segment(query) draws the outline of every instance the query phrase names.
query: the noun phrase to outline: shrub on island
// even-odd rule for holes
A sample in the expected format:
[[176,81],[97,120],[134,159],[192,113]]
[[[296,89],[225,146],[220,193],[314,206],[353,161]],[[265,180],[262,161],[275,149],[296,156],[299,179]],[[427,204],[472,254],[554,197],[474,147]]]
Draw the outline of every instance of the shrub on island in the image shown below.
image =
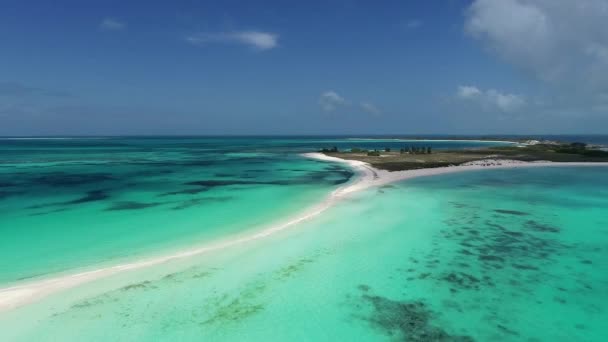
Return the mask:
[[325,148],[324,148],[320,150],[319,151],[319,152],[324,153],[335,153],[339,152],[338,148],[335,146],[329,149]]

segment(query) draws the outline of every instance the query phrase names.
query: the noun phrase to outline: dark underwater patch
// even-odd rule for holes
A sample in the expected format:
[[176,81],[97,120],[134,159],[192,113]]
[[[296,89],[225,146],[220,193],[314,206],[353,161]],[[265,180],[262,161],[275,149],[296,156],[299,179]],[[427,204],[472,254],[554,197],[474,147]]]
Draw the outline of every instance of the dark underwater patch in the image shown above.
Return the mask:
[[0,188],[11,187],[17,185],[14,183],[4,181],[0,181]]
[[316,171],[310,172],[302,176],[297,177],[293,179],[281,180],[258,181],[254,180],[233,179],[219,180],[214,179],[210,180],[202,180],[184,183],[187,185],[192,185],[210,188],[228,186],[253,185],[299,185],[323,183],[338,185],[346,182],[354,175],[353,172],[341,170],[338,172],[332,172]]
[[[228,295],[216,296],[205,306],[205,314],[210,314],[206,319],[200,322],[201,325],[234,324],[246,319],[264,310],[265,306],[260,297],[263,293],[268,292],[274,282],[262,281],[256,281],[252,283],[246,284],[237,297],[229,297]],[[305,267],[327,252],[323,250],[319,250],[311,256],[299,259],[292,263],[280,268],[274,273],[273,278],[279,281],[285,281],[293,277]]]
[[[105,200],[110,197],[104,190],[94,190],[88,192],[83,196],[74,200],[68,201],[59,202],[55,202],[37,205],[26,207],[26,209],[38,209],[51,207],[75,205],[85,203]],[[55,210],[46,213],[56,212],[62,210]]]
[[236,176],[234,174],[226,173],[215,173],[214,176],[217,177],[223,177],[221,178],[228,177],[232,177]]
[[0,200],[10,197],[22,194],[25,192],[13,191],[0,191]]
[[463,203],[462,203],[451,201],[447,203],[451,204],[454,208],[461,209],[466,208],[470,207],[467,204]]
[[484,254],[478,256],[479,260],[489,262],[497,262],[501,263],[504,262],[504,258],[494,255],[488,255]]
[[529,220],[525,222],[525,227],[533,230],[539,232],[545,232],[556,233],[560,232],[560,228],[552,226],[545,224],[543,224],[533,220]]
[[277,159],[270,157],[238,157],[236,158],[231,158],[227,160],[224,161],[224,163],[229,162],[227,163],[242,164],[250,165],[253,164],[269,164],[275,162],[276,162]]
[[246,319],[266,309],[259,298],[268,288],[266,284],[261,282],[255,282],[246,285],[244,289],[240,292],[238,296],[234,298],[230,298],[226,295],[214,297],[211,302],[206,304],[205,311],[210,314],[207,318],[199,323],[201,325],[218,325],[233,324]]
[[[497,213],[495,219],[489,220],[479,213],[486,209],[479,207],[461,205],[464,203],[454,202],[449,205],[458,213],[444,221],[446,227],[440,230],[438,236],[433,238],[434,242],[449,240],[455,243],[456,250],[447,253],[451,256],[446,260],[442,259],[442,251],[435,249],[425,256],[426,269],[422,271],[418,277],[413,277],[407,273],[403,275],[403,284],[407,289],[409,281],[427,282],[450,291],[456,297],[460,291],[484,291],[488,288],[508,286],[516,295],[527,296],[531,295],[536,284],[548,281],[545,267],[555,262],[555,257],[574,247],[555,239],[545,232],[558,232],[559,228],[537,222],[527,217],[528,213],[516,211],[505,211],[509,215],[516,215],[506,218],[504,209],[490,210]],[[503,324],[506,329],[495,326],[495,330],[502,335],[513,335],[518,334]],[[430,262],[438,258],[450,267],[440,271]],[[515,219],[515,223],[510,222]]]
[[493,211],[502,214],[514,215],[521,216],[527,216],[531,214],[529,213],[520,211],[512,210],[498,209],[496,209]]
[[332,183],[332,184],[337,185],[343,184],[347,182],[348,182],[349,179],[347,178],[342,178],[344,179],[334,180]]
[[143,281],[143,282],[131,284],[125,286],[119,289],[122,291],[129,291],[133,290],[146,289],[152,286],[150,281]]
[[51,187],[62,187],[75,186],[87,184],[94,184],[115,179],[110,174],[106,173],[52,173],[31,179],[31,182],[35,184]]
[[60,212],[65,211],[68,209],[66,208],[61,208],[57,209],[48,211],[35,213],[29,214],[29,216],[38,216],[50,214]]
[[44,272],[42,273],[38,273],[25,276],[19,278],[16,280],[25,280],[34,278],[49,274],[51,272]]
[[191,188],[180,190],[169,192],[162,193],[156,196],[162,197],[176,195],[193,195],[208,191],[209,191],[209,188],[201,187],[197,188]]
[[497,324],[496,327],[502,332],[506,334],[512,335],[515,336],[519,336],[519,333],[503,325],[499,324]]
[[530,265],[520,264],[512,264],[512,268],[513,267],[517,269],[523,270],[527,270],[538,271],[539,269],[538,267]]
[[[282,171],[297,172],[307,172],[310,170],[302,169],[294,169],[284,168],[280,168],[276,170],[278,171]],[[249,170],[247,171],[251,171],[253,170]],[[259,170],[257,171],[261,171],[263,170]]]
[[328,171],[344,171],[345,169],[343,167],[335,165],[331,165],[324,168],[324,169]]
[[131,210],[135,210],[144,209],[157,206],[162,204],[164,203],[146,203],[131,201],[125,201],[123,202],[118,202],[114,203],[109,207],[104,210],[107,211],[112,211]]
[[212,316],[208,319],[200,323],[201,325],[220,324],[226,324],[240,321],[250,317],[264,310],[264,305],[260,304],[253,304],[235,299],[234,300],[222,306],[219,306]]
[[460,289],[475,290],[480,290],[481,280],[474,276],[464,272],[451,272],[446,274],[441,277],[441,280],[445,281],[456,287]]
[[291,277],[302,270],[306,265],[314,262],[314,258],[303,258],[293,263],[288,265],[278,270],[276,275],[278,279],[283,280]]
[[78,204],[92,202],[104,200],[110,197],[105,191],[101,190],[95,190],[91,191],[89,191],[86,195],[80,198],[76,199],[72,201],[65,202],[62,204],[70,205],[74,204]]
[[186,166],[205,166],[216,165],[220,162],[216,161],[204,160],[190,160],[192,161],[188,161],[173,163],[166,163],[167,166],[173,166],[177,165]]
[[193,199],[186,201],[182,202],[176,206],[175,206],[170,209],[175,210],[181,210],[189,208],[200,205],[203,201],[202,199]]
[[436,314],[422,301],[417,300],[409,301],[399,301],[376,295],[367,294],[370,290],[369,286],[363,285],[359,285],[359,289],[364,293],[360,296],[365,302],[371,305],[373,310],[371,315],[362,318],[374,327],[389,336],[397,340],[414,341],[436,341],[469,342],[474,340],[471,336],[452,335],[442,328],[434,325],[432,321]]
[[358,289],[363,292],[366,292],[370,291],[371,287],[367,285],[363,284],[359,285],[358,284],[357,289]]
[[193,185],[206,187],[210,188],[215,187],[227,186],[240,185],[256,185],[269,184],[273,184],[274,182],[249,181],[246,180],[199,180],[201,181],[196,181],[185,183],[185,185]]

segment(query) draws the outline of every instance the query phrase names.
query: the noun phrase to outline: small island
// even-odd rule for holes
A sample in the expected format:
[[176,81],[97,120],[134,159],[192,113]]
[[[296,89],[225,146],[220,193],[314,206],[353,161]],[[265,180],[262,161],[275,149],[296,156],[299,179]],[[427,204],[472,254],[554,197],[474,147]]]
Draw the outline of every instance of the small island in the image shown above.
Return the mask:
[[501,146],[471,149],[434,150],[426,146],[411,146],[406,143],[400,150],[393,150],[389,148],[372,150],[357,148],[341,151],[334,147],[321,149],[319,152],[329,156],[347,160],[354,160],[364,162],[378,169],[390,171],[396,171],[456,166],[476,165],[485,166],[498,165],[506,163],[531,162],[608,162],[608,151],[601,150],[597,147],[578,142],[571,143],[551,141],[521,140],[515,144],[508,146]]

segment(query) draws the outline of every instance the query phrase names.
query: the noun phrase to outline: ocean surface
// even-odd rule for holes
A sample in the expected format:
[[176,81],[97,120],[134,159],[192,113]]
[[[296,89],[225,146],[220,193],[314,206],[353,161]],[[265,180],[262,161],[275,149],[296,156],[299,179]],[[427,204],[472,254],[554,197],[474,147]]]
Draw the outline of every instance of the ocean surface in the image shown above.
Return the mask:
[[[608,169],[601,167],[568,167],[478,171],[419,178],[358,192],[317,217],[277,234],[232,248],[108,277],[49,297],[32,304],[0,314],[0,341],[139,341],[162,340],[249,341],[346,341],[607,341],[608,301]],[[195,139],[175,142],[139,139],[81,142],[57,142],[53,148],[43,142],[1,144],[3,197],[0,202],[0,276],[5,284],[33,279],[171,250],[237,234],[245,234],[312,205],[354,176],[344,165],[302,159],[297,152],[353,142],[341,139],[266,139],[254,142]]]
[[[353,173],[342,166],[305,159],[298,154],[332,146],[378,148],[402,146],[407,143],[383,139],[318,138],[272,138],[268,137],[224,138],[6,138],[0,139],[0,261],[0,285],[42,277],[79,268],[93,268],[105,263],[113,264],[143,254],[159,254],[198,242],[209,241],[259,228],[311,206],[337,187],[350,179]],[[444,141],[440,142],[407,142],[437,148],[479,147],[497,143]]]

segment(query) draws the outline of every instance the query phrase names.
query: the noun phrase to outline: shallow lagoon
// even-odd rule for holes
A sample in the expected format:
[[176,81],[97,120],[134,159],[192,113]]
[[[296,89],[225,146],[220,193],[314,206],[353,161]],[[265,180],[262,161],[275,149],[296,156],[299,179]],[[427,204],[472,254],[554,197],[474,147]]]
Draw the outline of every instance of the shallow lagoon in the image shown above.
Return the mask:
[[[352,172],[330,165],[307,161],[297,156],[276,158],[250,154],[236,157],[222,156],[224,160],[216,165],[214,160],[205,166],[189,165],[190,161],[164,161],[158,165],[151,161],[114,163],[109,161],[87,164],[87,160],[39,167],[18,165],[5,177],[7,185],[0,210],[0,257],[4,261],[0,269],[0,283],[26,279],[77,267],[83,267],[102,262],[113,262],[142,254],[156,253],[248,230],[311,205],[337,185],[349,180]],[[197,159],[193,163],[201,164],[206,161]],[[12,176],[19,172],[18,179]]]
[[[324,137],[304,138],[240,137],[221,138],[179,137],[126,138],[0,139],[0,261],[0,285],[50,276],[58,272],[73,272],[77,269],[93,268],[103,264],[114,264],[143,255],[162,254],[194,244],[206,242],[256,229],[289,216],[317,202],[331,191],[351,178],[352,172],[342,166],[304,159],[297,153],[334,145],[346,148],[363,144],[370,147],[397,142],[384,140],[354,141],[343,138]],[[497,143],[445,141],[433,143],[435,148],[479,147]]]
[[362,192],[310,221],[265,239],[224,251],[108,278],[6,314],[0,318],[0,330],[11,340],[149,340],[153,339],[212,340],[438,340],[455,341],[486,340],[541,341],[571,340],[606,341],[608,266],[608,181],[605,168],[538,168],[506,170],[489,170],[421,178]]

